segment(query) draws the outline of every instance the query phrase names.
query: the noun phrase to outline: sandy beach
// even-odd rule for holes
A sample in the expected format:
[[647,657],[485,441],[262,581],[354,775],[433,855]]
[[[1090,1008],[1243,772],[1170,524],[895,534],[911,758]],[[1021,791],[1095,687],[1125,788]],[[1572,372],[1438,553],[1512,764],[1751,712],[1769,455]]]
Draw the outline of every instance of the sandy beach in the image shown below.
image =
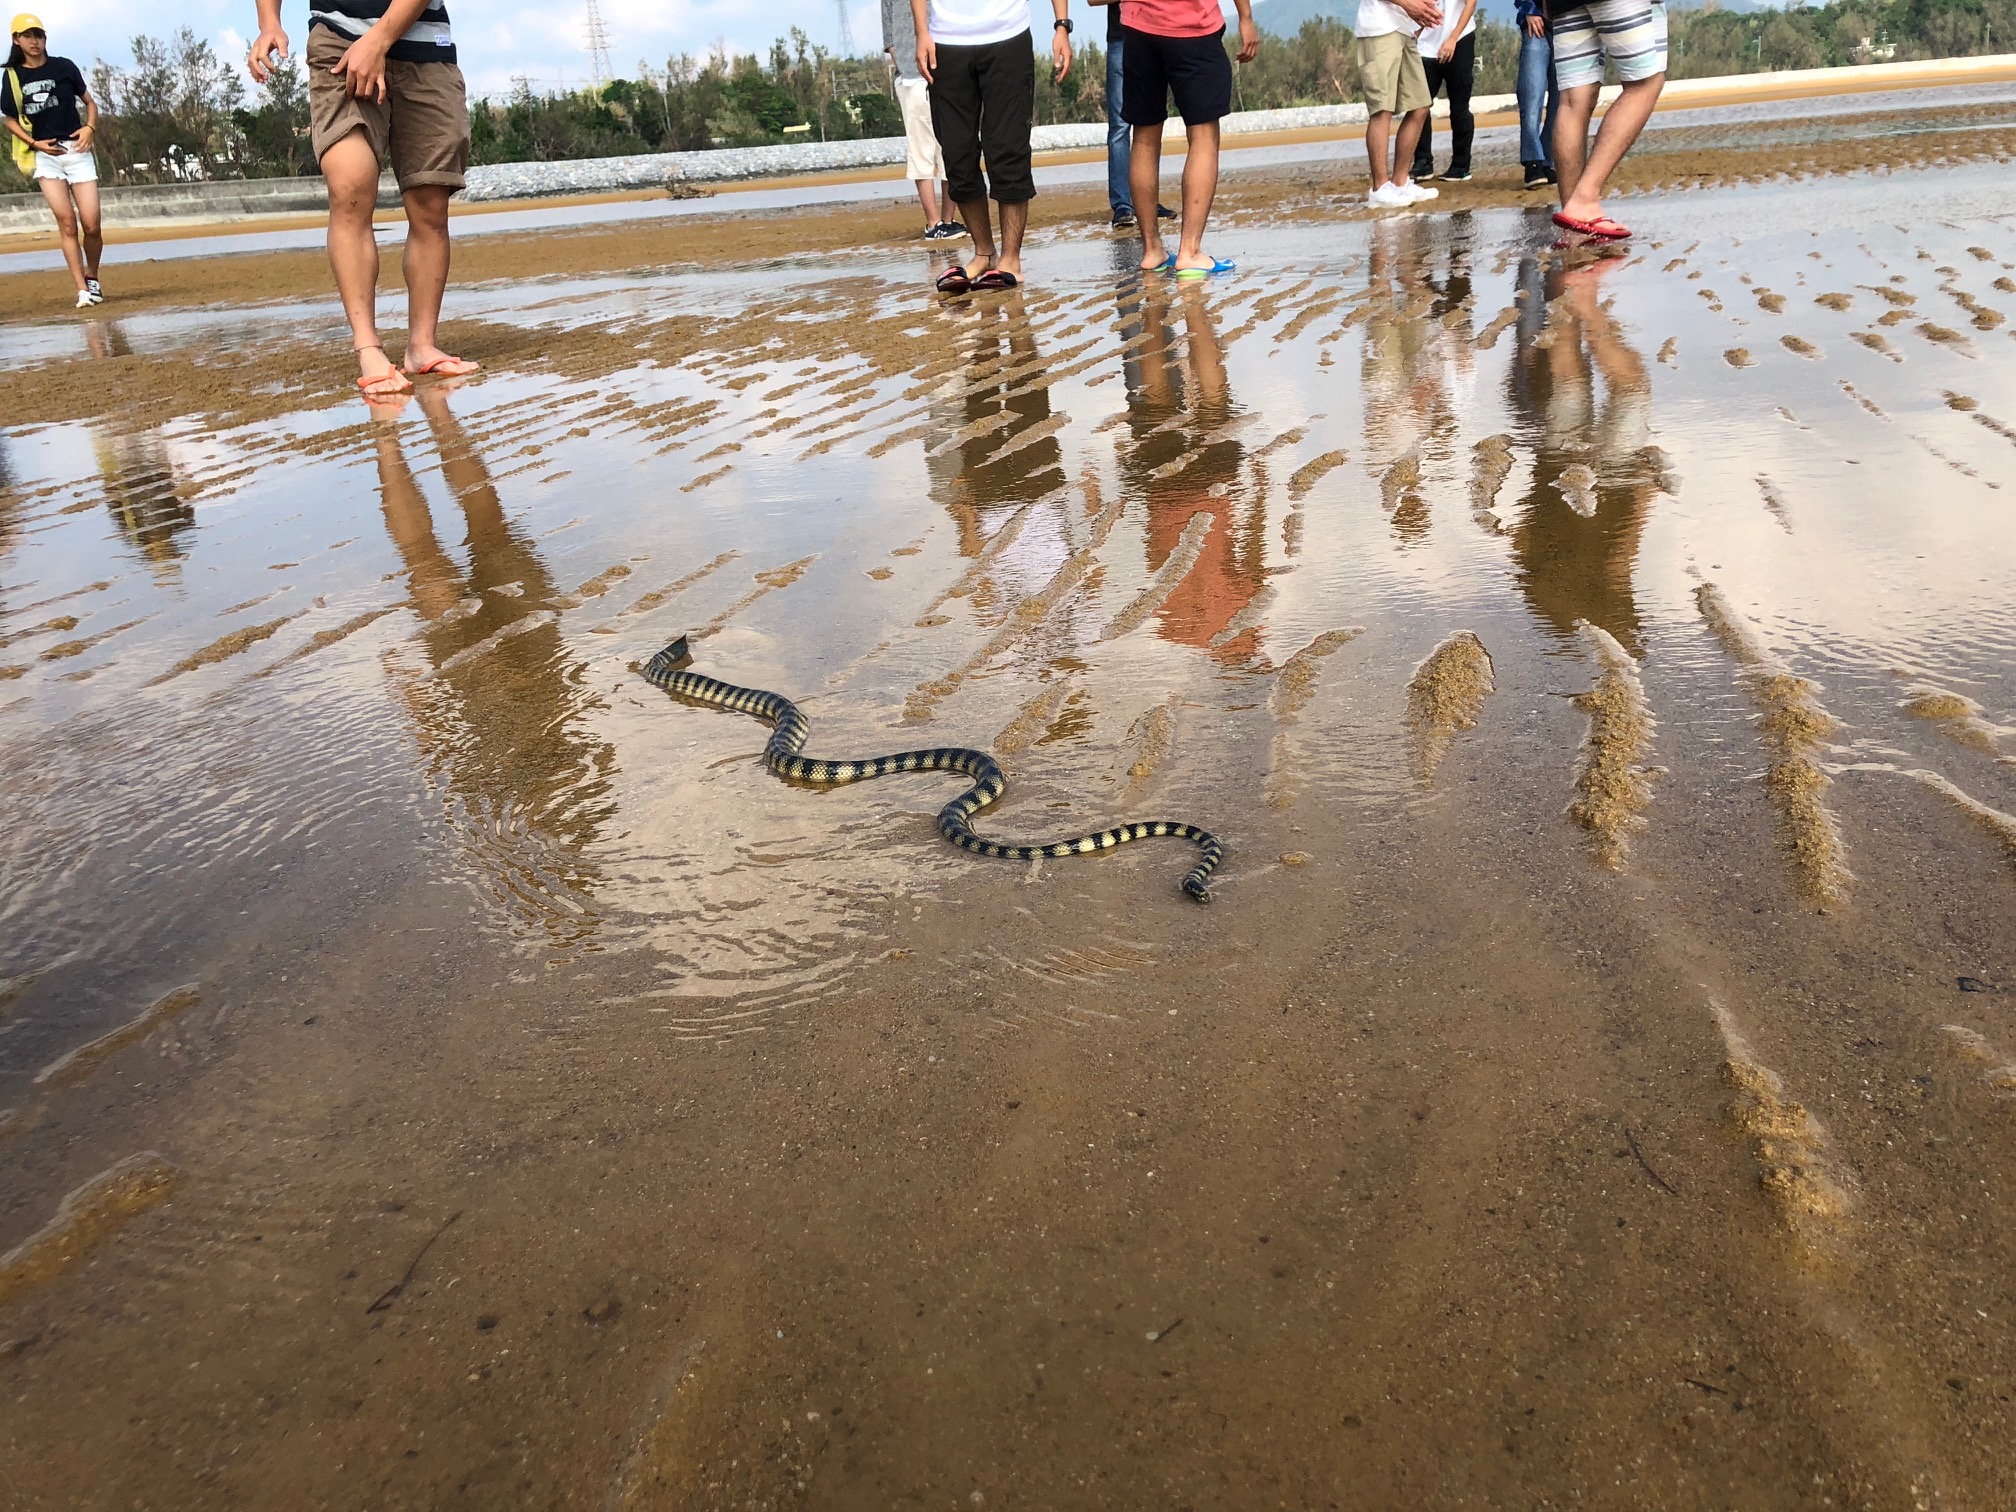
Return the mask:
[[[1620,180],[1634,241],[1613,256],[1563,252],[1501,150],[1426,213],[1368,217],[1352,164],[1316,159],[1228,175],[1212,242],[1238,269],[1201,285],[1141,278],[1089,190],[1039,198],[1022,294],[941,301],[907,207],[743,214],[466,241],[444,332],[484,373],[367,409],[319,252],[108,264],[108,305],[73,319],[60,275],[0,277],[12,361],[0,437],[0,918],[0,1508],[108,1508],[2001,1508],[2016,1504],[2016,349],[2016,240],[2006,216],[2016,85],[1975,86],[1661,116]],[[964,854],[933,828],[958,779],[918,773],[823,791],[770,776],[756,719],[667,696],[637,668],[682,633],[700,673],[795,699],[820,757],[971,745],[999,757],[1010,787],[974,828],[1019,843],[1159,818],[1207,826],[1227,847],[1206,908],[1177,888],[1196,850],[1172,838],[1029,864]]]

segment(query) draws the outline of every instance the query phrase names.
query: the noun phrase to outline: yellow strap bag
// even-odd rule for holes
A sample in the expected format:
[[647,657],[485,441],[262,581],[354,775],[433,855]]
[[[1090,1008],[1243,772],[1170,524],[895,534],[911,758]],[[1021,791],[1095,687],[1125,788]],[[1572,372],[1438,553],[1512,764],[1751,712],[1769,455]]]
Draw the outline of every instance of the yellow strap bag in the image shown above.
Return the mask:
[[[36,149],[9,131],[8,135],[12,150],[14,165],[23,176],[33,180],[36,163]],[[23,94],[18,73],[10,68],[7,73],[16,113],[15,117],[26,129],[27,125]]]

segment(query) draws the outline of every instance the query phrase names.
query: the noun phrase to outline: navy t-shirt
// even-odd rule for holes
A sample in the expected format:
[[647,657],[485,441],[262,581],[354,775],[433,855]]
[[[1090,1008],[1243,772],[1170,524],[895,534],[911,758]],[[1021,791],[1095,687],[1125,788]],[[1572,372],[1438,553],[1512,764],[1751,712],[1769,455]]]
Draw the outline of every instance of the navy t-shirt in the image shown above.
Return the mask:
[[[84,77],[75,63],[62,57],[50,57],[43,66],[0,69],[0,113],[22,121],[37,141],[68,141],[80,132],[84,123],[83,103],[88,93]],[[18,78],[25,114],[16,107],[15,82]]]

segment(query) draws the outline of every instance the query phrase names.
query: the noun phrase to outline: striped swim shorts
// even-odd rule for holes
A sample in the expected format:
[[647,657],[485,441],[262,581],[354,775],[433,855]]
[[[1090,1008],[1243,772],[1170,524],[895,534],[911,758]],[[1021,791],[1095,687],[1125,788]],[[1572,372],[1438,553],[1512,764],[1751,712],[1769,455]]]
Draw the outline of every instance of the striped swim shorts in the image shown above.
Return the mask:
[[1658,0],[1584,0],[1553,12],[1553,57],[1559,89],[1601,85],[1605,62],[1614,65],[1619,82],[1631,83],[1666,72],[1668,60],[1668,26],[1665,4]]

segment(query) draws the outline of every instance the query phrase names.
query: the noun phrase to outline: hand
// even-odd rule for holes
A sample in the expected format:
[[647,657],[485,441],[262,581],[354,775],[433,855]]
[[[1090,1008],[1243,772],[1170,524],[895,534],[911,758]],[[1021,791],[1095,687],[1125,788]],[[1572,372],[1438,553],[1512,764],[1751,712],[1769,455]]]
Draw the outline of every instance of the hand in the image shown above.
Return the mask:
[[1424,28],[1441,25],[1444,12],[1431,0],[1396,0],[1403,12]]
[[385,58],[390,42],[379,39],[375,27],[349,46],[331,69],[331,73],[345,77],[348,92],[352,97],[373,99],[383,104],[389,96],[385,75]]
[[1069,72],[1072,59],[1072,50],[1069,35],[1061,27],[1053,29],[1052,38],[1052,49],[1054,72],[1053,82],[1060,83]]
[[1457,44],[1456,39],[1445,39],[1441,44],[1438,50],[1438,61],[1447,65],[1451,60]]
[[80,130],[75,139],[78,150],[83,151],[90,151],[95,135],[95,126],[86,123]]
[[36,139],[32,144],[35,150],[44,154],[52,156],[62,156],[66,149],[62,141],[56,140],[50,140]]
[[1534,15],[1526,18],[1524,23],[1527,33],[1536,39],[1544,37],[1546,29],[1546,20],[1544,16]]
[[936,53],[935,42],[927,32],[919,36],[916,49],[916,58],[920,72],[927,83],[935,82]]
[[1240,15],[1238,25],[1241,45],[1237,57],[1241,63],[1250,62],[1257,56],[1260,39],[1259,29],[1250,15]]
[[277,27],[262,30],[252,45],[248,57],[248,69],[255,81],[265,85],[272,77],[275,66],[275,53],[281,59],[288,58],[290,51],[289,40],[285,32]]

